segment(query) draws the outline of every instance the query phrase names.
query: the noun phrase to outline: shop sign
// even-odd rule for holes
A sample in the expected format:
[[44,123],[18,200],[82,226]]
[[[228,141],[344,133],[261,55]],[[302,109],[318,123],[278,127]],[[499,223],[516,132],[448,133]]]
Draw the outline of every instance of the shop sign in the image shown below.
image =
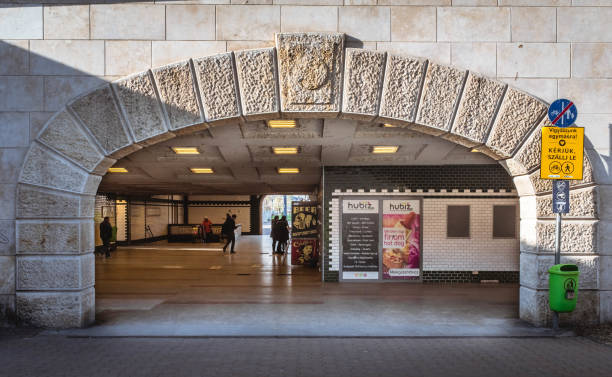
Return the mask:
[[388,280],[405,280],[418,279],[420,275],[420,261],[421,257],[420,236],[420,200],[384,200],[383,203],[382,253],[383,269],[383,279]]
[[291,244],[291,251],[292,265],[310,265],[318,260],[318,252],[317,247],[318,243],[318,239],[311,239],[300,238],[296,239],[292,239]]
[[291,234],[292,238],[318,238],[318,202],[292,202],[292,225]]
[[379,278],[379,256],[378,252],[379,242],[379,221],[378,200],[350,199],[352,200],[343,200],[342,229],[342,279],[353,280],[369,279],[376,280]]
[[583,177],[583,158],[584,128],[574,127],[563,128],[555,127],[542,127],[541,132],[541,152],[540,179],[547,179],[581,180]]

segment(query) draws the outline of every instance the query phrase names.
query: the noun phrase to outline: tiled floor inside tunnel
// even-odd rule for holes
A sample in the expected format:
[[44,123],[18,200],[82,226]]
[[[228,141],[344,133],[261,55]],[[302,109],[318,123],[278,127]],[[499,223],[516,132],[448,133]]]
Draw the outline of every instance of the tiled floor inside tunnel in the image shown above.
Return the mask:
[[548,330],[535,328],[518,319],[518,284],[460,284],[368,283],[322,283],[318,269],[290,265],[289,257],[272,256],[270,238],[266,236],[243,236],[237,241],[236,254],[222,254],[221,244],[203,244],[195,243],[169,244],[165,241],[139,246],[119,247],[109,259],[96,257],[96,324],[86,329],[64,330],[62,334],[96,336],[536,336],[549,335]]

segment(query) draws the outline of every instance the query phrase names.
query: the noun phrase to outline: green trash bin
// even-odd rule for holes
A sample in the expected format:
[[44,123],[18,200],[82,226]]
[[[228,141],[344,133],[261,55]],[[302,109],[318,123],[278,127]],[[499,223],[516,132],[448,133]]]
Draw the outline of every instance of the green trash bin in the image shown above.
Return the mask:
[[561,313],[571,312],[575,309],[578,295],[578,280],[579,274],[578,267],[573,264],[559,264],[553,266],[548,270],[549,274],[549,302],[551,310]]

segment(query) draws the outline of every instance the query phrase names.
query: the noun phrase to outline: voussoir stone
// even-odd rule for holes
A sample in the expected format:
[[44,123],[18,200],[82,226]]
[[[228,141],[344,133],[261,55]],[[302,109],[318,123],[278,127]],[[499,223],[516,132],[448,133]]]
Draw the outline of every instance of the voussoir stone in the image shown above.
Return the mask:
[[234,120],[240,117],[240,111],[237,82],[235,75],[232,53],[230,52],[205,57],[193,60],[195,70],[198,80],[202,102],[207,122],[212,123],[219,121],[227,121]]
[[497,109],[503,97],[504,92],[506,88],[506,84],[469,72],[451,131],[452,135],[461,137],[466,140],[469,147],[484,143],[491,127]]
[[[93,285],[93,281],[90,267],[95,265],[93,253],[75,256],[18,256],[16,261],[17,267],[17,290],[47,290],[60,289],[64,290],[81,289],[89,287]],[[87,271],[82,271],[84,267]]]
[[16,297],[16,301],[17,315],[24,324],[37,327],[54,328],[64,328],[81,327],[86,326],[94,321],[95,311],[95,295],[94,288],[88,288],[83,290],[74,292],[17,292]]
[[189,61],[183,61],[152,70],[154,75],[164,108],[168,116],[171,130],[179,129],[204,122],[204,119],[199,107]]
[[342,107],[343,118],[362,120],[372,120],[377,116],[384,74],[386,56],[386,52],[350,48],[345,50],[345,60],[344,85]]
[[537,125],[545,113],[547,108],[546,104],[532,96],[510,87],[507,91],[492,129],[486,142],[486,145],[492,153],[502,158],[509,158]]
[[514,157],[503,161],[511,175],[514,176],[528,174],[539,167],[541,159],[541,132],[542,127],[552,125],[546,117],[531,134],[519,149]]
[[[598,202],[597,187],[591,187],[586,189],[572,190],[570,192],[570,213],[562,215],[565,217],[574,218],[590,218],[594,219],[598,218]],[[541,218],[545,217],[554,218],[552,198],[552,195],[548,195],[544,196],[537,196],[537,216]]]
[[58,217],[79,217],[80,196],[66,193],[53,191],[31,186],[23,185],[19,184],[17,189],[16,218],[35,218]]
[[389,54],[387,58],[384,78],[382,95],[379,113],[379,116],[382,121],[393,122],[403,124],[412,124],[415,120],[418,107],[419,97],[427,61],[419,58]]
[[116,92],[120,102],[126,115],[128,125],[132,131],[135,141],[139,142],[167,132],[164,122],[164,117],[149,72],[143,72],[120,80],[112,84]]
[[341,90],[343,67],[344,34],[338,33],[280,33],[276,37],[279,71],[279,79],[281,106],[282,112],[293,113],[298,116],[323,117],[334,117],[340,112]]
[[244,50],[234,52],[239,88],[242,113],[247,120],[259,120],[271,118],[279,113],[279,99],[277,86],[278,82],[274,48],[264,48],[266,49]]
[[20,182],[25,183],[76,192],[82,192],[86,183],[88,176],[87,172],[71,164],[58,155],[44,148],[38,144],[34,143],[31,147],[26,157],[21,173]]
[[46,127],[39,136],[38,140],[43,143],[61,153],[74,162],[89,171],[93,171],[104,157],[89,140],[67,111],[63,110],[51,119]]
[[73,101],[69,106],[95,138],[105,153],[105,155],[110,155],[115,151],[132,144],[124,127],[121,115],[112,95],[110,85],[105,85]]
[[426,74],[416,120],[416,123],[428,127],[422,131],[435,135],[440,135],[450,130],[455,108],[459,100],[466,76],[466,71],[435,63],[430,62]]
[[[561,253],[595,253],[597,244],[597,222],[593,221],[562,221],[561,238]],[[539,253],[555,253],[555,223],[551,221],[550,222],[538,221],[536,225],[537,249]]]

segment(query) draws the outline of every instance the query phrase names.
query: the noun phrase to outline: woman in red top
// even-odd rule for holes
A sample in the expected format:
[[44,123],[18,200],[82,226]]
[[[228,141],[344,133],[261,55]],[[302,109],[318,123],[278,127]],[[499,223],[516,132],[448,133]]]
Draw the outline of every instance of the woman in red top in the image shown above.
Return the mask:
[[211,239],[210,237],[212,234],[212,223],[208,218],[204,218],[204,219],[201,225],[202,226],[203,234],[203,242],[207,242],[206,241]]

